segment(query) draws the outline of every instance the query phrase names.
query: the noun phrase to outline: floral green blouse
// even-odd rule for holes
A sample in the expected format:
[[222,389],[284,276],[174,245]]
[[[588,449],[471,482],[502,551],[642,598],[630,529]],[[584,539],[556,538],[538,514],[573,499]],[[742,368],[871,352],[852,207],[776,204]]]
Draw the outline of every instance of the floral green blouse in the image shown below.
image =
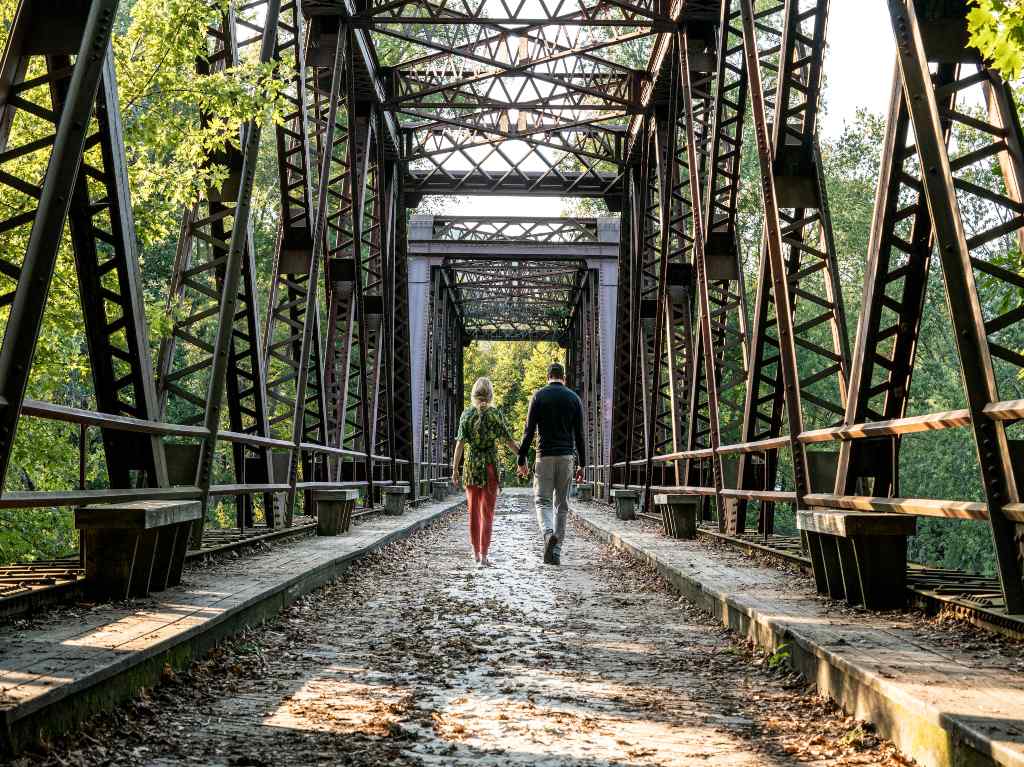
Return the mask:
[[491,406],[479,411],[470,405],[463,413],[460,419],[456,438],[465,443],[463,482],[465,486],[485,487],[487,483],[487,465],[494,465],[496,472],[498,467],[497,452],[498,444],[512,439],[507,426],[499,411]]

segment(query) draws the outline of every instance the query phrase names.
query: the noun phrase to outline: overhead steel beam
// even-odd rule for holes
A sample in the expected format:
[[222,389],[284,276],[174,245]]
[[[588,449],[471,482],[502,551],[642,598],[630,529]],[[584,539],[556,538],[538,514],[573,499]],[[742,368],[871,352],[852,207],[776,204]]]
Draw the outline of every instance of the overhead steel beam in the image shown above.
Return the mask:
[[424,195],[523,195],[563,197],[606,198],[614,208],[616,198],[622,195],[623,180],[620,174],[597,172],[556,172],[522,171],[511,174],[502,172],[489,172],[485,170],[411,169],[409,173],[411,181],[406,193],[414,200]]

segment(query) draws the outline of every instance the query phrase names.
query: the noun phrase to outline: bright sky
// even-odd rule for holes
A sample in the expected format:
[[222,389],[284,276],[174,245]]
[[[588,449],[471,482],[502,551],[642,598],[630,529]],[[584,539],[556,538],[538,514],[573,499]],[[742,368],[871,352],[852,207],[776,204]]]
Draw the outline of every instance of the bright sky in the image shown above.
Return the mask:
[[[819,128],[824,137],[835,138],[841,134],[844,123],[853,120],[859,107],[884,114],[888,107],[895,61],[895,47],[886,2],[882,0],[836,0],[830,4],[827,34],[828,44],[824,69],[826,76],[824,95],[825,114]],[[563,204],[559,198],[537,197],[475,197],[462,199],[457,207],[449,212],[485,216],[509,215],[542,216],[560,215]]]

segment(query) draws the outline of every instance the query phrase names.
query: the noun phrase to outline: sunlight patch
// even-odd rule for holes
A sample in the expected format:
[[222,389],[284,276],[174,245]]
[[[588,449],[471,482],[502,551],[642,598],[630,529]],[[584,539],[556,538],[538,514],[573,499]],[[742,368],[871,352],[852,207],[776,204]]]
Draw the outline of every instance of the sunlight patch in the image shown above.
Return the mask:
[[394,687],[364,684],[336,678],[326,678],[321,676],[307,681],[301,688],[281,702],[277,709],[262,721],[263,725],[296,730],[341,733],[359,733],[387,737],[393,726],[402,716],[408,705],[408,691]]

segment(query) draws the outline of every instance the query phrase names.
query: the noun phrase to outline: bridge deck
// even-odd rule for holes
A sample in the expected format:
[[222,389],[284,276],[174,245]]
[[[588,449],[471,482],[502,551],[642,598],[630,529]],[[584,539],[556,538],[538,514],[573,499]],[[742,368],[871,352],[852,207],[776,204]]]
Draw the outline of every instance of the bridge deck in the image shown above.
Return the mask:
[[280,619],[231,642],[118,717],[96,718],[84,734],[47,755],[69,764],[101,762],[104,753],[122,755],[125,763],[244,765],[345,764],[354,767],[409,765],[458,767],[606,767],[610,765],[711,766],[894,764],[894,749],[803,691],[804,685],[787,674],[767,671],[764,661],[691,605],[679,601],[652,573],[576,532],[566,545],[561,570],[539,564],[537,531],[525,496],[507,493],[500,499],[493,549],[500,568],[481,572],[470,570],[466,519],[461,514],[402,545],[401,550],[370,560],[336,583],[287,609]]
[[6,732],[16,748],[38,733],[60,728],[64,722],[78,720],[82,708],[129,696],[158,679],[165,662],[180,662],[243,626],[271,615],[290,601],[336,576],[356,559],[435,520],[459,502],[455,497],[448,501],[421,506],[399,517],[376,516],[356,525],[350,535],[301,539],[274,547],[267,553],[217,561],[211,566],[187,569],[181,586],[129,603],[57,608],[34,619],[11,622],[0,630],[0,735]]
[[795,665],[825,693],[859,718],[871,720],[919,763],[929,765],[989,763],[1024,765],[1024,653],[1019,645],[974,627],[932,620],[916,612],[869,613],[816,596],[812,578],[775,566],[763,565],[738,550],[704,542],[672,540],[661,535],[660,524],[618,521],[605,507],[589,504],[576,508],[579,519],[602,538],[652,564],[687,597],[720,617],[723,623],[769,647],[786,646]]

